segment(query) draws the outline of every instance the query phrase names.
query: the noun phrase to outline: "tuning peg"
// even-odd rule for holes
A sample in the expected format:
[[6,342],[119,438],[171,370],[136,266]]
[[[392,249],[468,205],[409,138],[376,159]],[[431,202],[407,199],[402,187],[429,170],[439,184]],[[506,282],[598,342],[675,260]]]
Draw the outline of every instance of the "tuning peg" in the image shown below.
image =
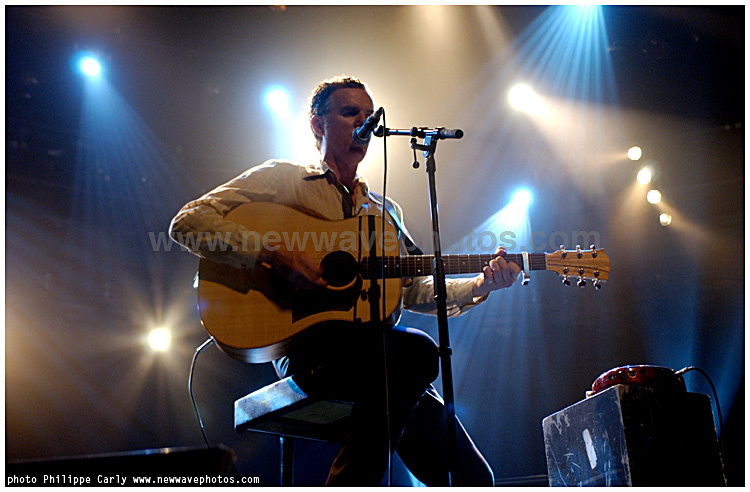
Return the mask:
[[570,286],[571,285],[570,280],[569,280],[567,275],[565,275],[562,280],[563,285],[568,286]]
[[599,290],[602,287],[599,279],[596,279],[593,284],[595,288],[595,289]]
[[592,253],[592,257],[595,258],[597,257],[598,253],[596,250],[595,245],[593,244],[589,246]]
[[567,251],[566,253],[564,245],[560,245],[561,256],[562,258],[566,258],[567,254]]
[[578,286],[582,288],[585,287],[586,284],[586,280],[582,277],[580,277],[577,283],[577,287]]
[[580,258],[582,258],[583,255],[582,252],[580,245],[577,245],[576,248],[577,257]]

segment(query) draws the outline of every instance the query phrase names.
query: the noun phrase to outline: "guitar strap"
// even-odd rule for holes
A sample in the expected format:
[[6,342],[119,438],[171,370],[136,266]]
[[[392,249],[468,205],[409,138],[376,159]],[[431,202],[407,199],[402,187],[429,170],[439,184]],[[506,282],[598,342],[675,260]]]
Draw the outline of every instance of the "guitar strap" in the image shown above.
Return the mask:
[[393,205],[389,200],[385,199],[380,195],[374,192],[370,191],[370,193],[375,200],[383,205],[384,210],[389,214],[399,232],[399,234],[403,236],[405,244],[408,254],[413,255],[424,255],[424,254],[411,238],[403,226]]

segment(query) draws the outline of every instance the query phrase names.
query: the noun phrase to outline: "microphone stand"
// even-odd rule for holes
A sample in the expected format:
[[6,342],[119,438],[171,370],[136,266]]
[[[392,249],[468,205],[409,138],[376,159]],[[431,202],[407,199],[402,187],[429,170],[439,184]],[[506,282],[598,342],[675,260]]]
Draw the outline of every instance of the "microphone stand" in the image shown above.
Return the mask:
[[[435,154],[438,140],[449,138],[460,138],[464,135],[462,130],[453,130],[442,128],[432,129],[418,128],[414,127],[410,130],[393,130],[381,126],[374,132],[375,136],[407,135],[412,136],[411,147],[414,151],[421,150],[426,160],[426,171],[428,176],[433,236],[434,253],[433,276],[438,325],[439,349],[443,389],[443,397],[445,406],[447,430],[449,487],[458,473],[456,426],[452,370],[450,358],[452,351],[449,340],[447,308],[447,294],[444,264],[442,257],[440,241],[435,173],[436,167]],[[417,138],[423,138],[423,144],[417,144]],[[414,167],[418,168],[418,163],[415,158]]]

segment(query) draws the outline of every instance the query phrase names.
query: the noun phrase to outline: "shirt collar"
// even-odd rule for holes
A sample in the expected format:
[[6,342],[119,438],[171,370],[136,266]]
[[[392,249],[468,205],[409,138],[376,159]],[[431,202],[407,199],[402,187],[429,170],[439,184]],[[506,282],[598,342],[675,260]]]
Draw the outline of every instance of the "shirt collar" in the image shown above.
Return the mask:
[[[338,179],[333,171],[325,161],[319,158],[318,160],[311,162],[306,168],[308,175],[305,179],[312,179],[323,176],[329,172],[330,172],[338,182]],[[369,191],[369,185],[365,177],[359,174],[355,174],[355,180],[357,189],[361,191],[363,195],[367,195]]]

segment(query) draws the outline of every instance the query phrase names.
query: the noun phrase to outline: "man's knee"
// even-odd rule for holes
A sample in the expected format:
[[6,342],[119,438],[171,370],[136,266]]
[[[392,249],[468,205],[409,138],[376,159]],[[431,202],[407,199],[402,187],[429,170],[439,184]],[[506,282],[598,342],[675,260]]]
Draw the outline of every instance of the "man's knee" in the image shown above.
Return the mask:
[[439,371],[438,354],[438,347],[434,340],[424,332],[409,328],[395,328],[388,337],[389,356],[400,373],[412,375],[426,386],[436,379]]

